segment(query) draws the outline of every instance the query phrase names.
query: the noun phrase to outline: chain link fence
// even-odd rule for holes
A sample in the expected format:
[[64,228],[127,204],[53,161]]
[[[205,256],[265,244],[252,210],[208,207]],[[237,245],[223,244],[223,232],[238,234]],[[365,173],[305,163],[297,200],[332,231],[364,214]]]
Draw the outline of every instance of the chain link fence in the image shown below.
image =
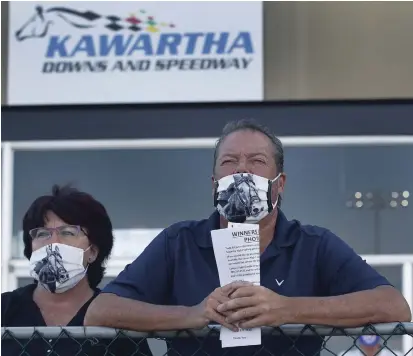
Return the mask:
[[[214,356],[226,355],[231,356],[315,356],[319,355],[350,356],[356,355],[377,356],[393,355],[398,356],[413,356],[413,323],[372,324],[362,328],[345,329],[319,326],[301,325],[285,325],[281,327],[273,328],[266,327],[262,328],[262,342],[260,346],[253,346],[229,348],[222,348],[219,338],[220,332],[220,326],[212,325],[200,330],[191,330],[149,333],[145,333],[98,327],[14,327],[2,328],[2,355],[49,356],[73,356],[77,355],[104,356],[130,356],[134,355],[153,356],[167,355],[172,356],[187,356],[191,355]],[[360,335],[379,335],[379,343],[374,346],[366,347],[360,344],[359,339]]]

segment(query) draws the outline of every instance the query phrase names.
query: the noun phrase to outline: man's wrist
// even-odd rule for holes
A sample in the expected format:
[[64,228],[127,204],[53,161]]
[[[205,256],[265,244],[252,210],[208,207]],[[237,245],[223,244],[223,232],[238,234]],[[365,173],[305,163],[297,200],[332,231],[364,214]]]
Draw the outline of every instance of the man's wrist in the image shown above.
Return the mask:
[[275,312],[270,314],[275,316],[271,318],[271,325],[276,326],[287,324],[291,324],[295,323],[296,315],[295,305],[294,300],[296,298],[277,295],[272,303],[271,310]]
[[283,320],[285,324],[316,324],[320,323],[319,319],[320,320],[324,318],[326,308],[326,304],[324,298],[312,297],[283,297],[285,298],[282,304],[283,308],[281,315],[283,316]]
[[164,330],[183,330],[195,328],[194,326],[198,322],[199,316],[198,318],[195,311],[195,307],[179,306],[162,306],[162,310],[161,314],[158,314],[156,320],[160,322],[156,323],[153,329],[157,331]]
[[294,324],[299,323],[299,318],[301,307],[301,306],[296,297],[285,297],[286,299],[284,309],[285,307],[285,311],[286,315],[284,323],[287,324]]
[[183,318],[184,327],[181,329],[198,329],[203,327],[206,322],[204,317],[201,311],[200,310],[199,305],[195,305],[197,306],[186,307],[182,307],[185,314]]

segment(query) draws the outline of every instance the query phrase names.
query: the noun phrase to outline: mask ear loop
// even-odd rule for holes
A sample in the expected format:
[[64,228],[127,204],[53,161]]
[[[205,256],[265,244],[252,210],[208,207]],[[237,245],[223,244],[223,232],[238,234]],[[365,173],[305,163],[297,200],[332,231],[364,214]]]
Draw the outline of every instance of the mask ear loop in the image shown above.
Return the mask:
[[218,187],[219,185],[218,181],[215,180],[214,183],[214,207],[217,207],[218,203]]
[[[272,202],[272,185],[278,180],[281,175],[281,173],[280,173],[272,180],[268,180],[267,200],[268,206],[268,211],[270,214],[274,208]],[[278,204],[278,198],[277,196],[276,204]]]
[[272,187],[273,181],[269,180],[268,181],[267,199],[268,208],[268,212],[271,213],[273,209],[272,198]]
[[[89,257],[87,261],[87,265],[85,266],[85,270],[84,272],[86,276],[89,266],[95,261],[91,261],[91,257]],[[91,247],[91,245],[89,245],[89,247],[85,250],[84,251],[84,252],[88,251]]]

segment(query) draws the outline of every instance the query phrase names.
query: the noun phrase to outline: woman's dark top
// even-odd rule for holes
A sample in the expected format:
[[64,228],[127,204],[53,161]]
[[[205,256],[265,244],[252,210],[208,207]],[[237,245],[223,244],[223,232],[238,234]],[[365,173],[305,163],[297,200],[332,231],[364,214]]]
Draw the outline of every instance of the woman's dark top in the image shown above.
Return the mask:
[[[91,356],[112,355],[120,356],[137,355],[143,355],[152,356],[152,354],[146,340],[135,339],[132,341],[125,338],[121,338],[114,341],[109,339],[80,339],[76,340],[68,338],[52,339],[46,339],[39,335],[34,335],[29,339],[25,340],[21,339],[5,339],[3,334],[2,341],[2,355],[9,356],[25,355],[36,356],[58,355],[60,356],[87,355]],[[1,323],[2,327],[47,326],[39,308],[33,299],[33,293],[37,284],[31,284],[12,291],[1,294],[1,306],[2,310]],[[93,297],[82,306],[67,326],[83,326],[84,318],[89,305],[100,292],[100,290],[96,289]]]

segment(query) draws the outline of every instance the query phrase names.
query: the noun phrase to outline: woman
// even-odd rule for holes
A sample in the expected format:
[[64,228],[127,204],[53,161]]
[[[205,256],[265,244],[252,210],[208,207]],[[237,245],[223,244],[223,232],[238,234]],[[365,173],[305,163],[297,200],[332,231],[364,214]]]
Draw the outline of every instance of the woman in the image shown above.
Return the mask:
[[[102,280],[105,269],[104,265],[111,252],[114,240],[111,221],[103,205],[88,194],[69,187],[53,186],[52,195],[41,196],[34,201],[24,216],[23,225],[24,254],[30,261],[30,274],[35,279],[33,283],[10,292],[2,293],[2,327],[45,326],[82,326],[87,307],[100,291],[97,287]],[[66,339],[50,340],[33,340],[24,348],[29,355],[46,355],[50,353],[63,355],[104,354],[107,349],[113,354],[129,355],[138,350],[132,342],[120,339],[106,347],[112,340],[93,340],[93,344],[79,339],[80,344],[74,340]],[[2,340],[2,353],[6,355],[17,355],[22,351],[20,345],[14,340]],[[138,354],[151,355],[146,341],[139,344]],[[29,340],[19,340],[23,345]]]

